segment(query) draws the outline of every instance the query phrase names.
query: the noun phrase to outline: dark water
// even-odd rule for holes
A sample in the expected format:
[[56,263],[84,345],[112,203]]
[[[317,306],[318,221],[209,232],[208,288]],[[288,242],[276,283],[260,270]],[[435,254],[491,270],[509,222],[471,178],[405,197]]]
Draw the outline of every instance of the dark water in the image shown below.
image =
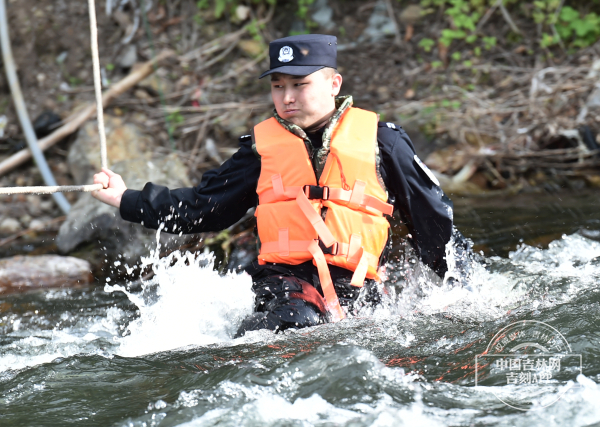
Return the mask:
[[[204,257],[182,256],[171,266],[173,259],[155,262],[155,281],[129,296],[108,284],[105,290],[61,290],[0,299],[0,425],[15,426],[67,425],[170,426],[427,426],[588,426],[600,424],[600,243],[594,240],[600,227],[600,204],[592,194],[523,196],[517,198],[456,200],[456,223],[485,255],[474,268],[471,290],[446,287],[406,255],[389,267],[385,303],[375,311],[366,309],[347,321],[277,335],[262,330],[235,341],[229,338],[251,306],[250,279],[246,275],[217,276]],[[568,343],[568,353],[581,355],[581,367],[562,358],[562,370],[543,383],[508,385],[504,375],[479,363],[480,386],[475,387],[475,357],[482,354],[500,330],[522,320],[541,321],[556,329]],[[510,394],[509,403],[527,405],[527,410],[516,409],[497,399]],[[561,396],[557,402],[546,405],[552,396]]]

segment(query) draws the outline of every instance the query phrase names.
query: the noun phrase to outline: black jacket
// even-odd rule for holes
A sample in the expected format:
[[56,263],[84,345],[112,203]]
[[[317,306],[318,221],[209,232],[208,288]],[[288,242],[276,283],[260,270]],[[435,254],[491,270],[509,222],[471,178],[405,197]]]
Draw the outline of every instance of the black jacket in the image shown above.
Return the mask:
[[[161,223],[165,224],[164,231],[171,233],[193,233],[222,230],[232,225],[242,218],[249,209],[257,206],[258,200],[256,190],[261,168],[260,160],[253,151],[251,136],[240,137],[240,149],[219,168],[205,172],[198,187],[171,190],[163,186],[147,183],[142,191],[126,190],[121,200],[120,215],[127,221],[141,223],[147,228],[157,229]],[[445,246],[453,232],[453,210],[451,202],[415,159],[415,151],[411,140],[403,129],[390,123],[379,122],[377,136],[380,151],[380,172],[389,194],[391,202],[410,231],[409,239],[423,261],[442,277],[447,270],[445,255]],[[321,135],[309,135],[314,147],[319,143]]]

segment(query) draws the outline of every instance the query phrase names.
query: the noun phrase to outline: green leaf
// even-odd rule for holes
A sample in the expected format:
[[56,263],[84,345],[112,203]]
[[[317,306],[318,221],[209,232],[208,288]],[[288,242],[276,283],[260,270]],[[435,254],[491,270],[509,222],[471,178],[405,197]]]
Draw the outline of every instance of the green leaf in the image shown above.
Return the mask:
[[534,19],[534,22],[539,24],[544,22],[545,18],[546,18],[546,14],[538,11],[539,12],[533,12],[532,15]]
[[467,36],[466,35],[465,31],[459,30],[446,29],[442,30],[442,37],[448,39],[454,40],[455,39],[463,39]]
[[443,66],[443,63],[440,61],[433,61],[432,63],[431,61],[431,65],[433,69],[435,69],[439,68]]
[[564,6],[561,10],[560,14],[559,15],[560,20],[567,22],[571,22],[580,17],[580,15],[578,11],[569,6]]
[[453,52],[451,56],[453,60],[458,61],[460,60],[462,56],[460,52]]
[[468,43],[474,43],[477,39],[477,35],[473,34],[467,36],[465,40]]
[[543,33],[542,35],[542,39],[540,42],[540,46],[544,48],[554,45],[556,42],[554,39],[554,37],[546,33]]
[[215,5],[215,9],[214,14],[216,18],[220,18],[225,10],[227,4],[227,0],[216,0]]
[[497,37],[483,37],[482,40],[484,44],[485,49],[488,50],[489,50],[496,46],[497,39],[495,38]]
[[426,52],[430,52],[432,48],[435,44],[435,41],[431,39],[427,38],[423,38],[418,44],[418,46],[423,48]]

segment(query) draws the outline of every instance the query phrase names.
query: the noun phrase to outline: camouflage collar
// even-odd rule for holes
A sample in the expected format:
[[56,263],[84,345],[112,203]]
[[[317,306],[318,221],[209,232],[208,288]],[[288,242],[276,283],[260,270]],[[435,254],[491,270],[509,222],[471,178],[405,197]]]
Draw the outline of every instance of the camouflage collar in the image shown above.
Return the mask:
[[330,148],[332,133],[341,117],[353,104],[353,99],[350,94],[345,96],[339,96],[335,98],[335,102],[336,110],[329,120],[325,127],[323,134],[323,145],[316,153],[309,139],[303,129],[296,125],[280,117],[274,109],[274,116],[279,123],[287,130],[297,136],[303,139],[312,162],[318,180],[319,179],[324,167]]

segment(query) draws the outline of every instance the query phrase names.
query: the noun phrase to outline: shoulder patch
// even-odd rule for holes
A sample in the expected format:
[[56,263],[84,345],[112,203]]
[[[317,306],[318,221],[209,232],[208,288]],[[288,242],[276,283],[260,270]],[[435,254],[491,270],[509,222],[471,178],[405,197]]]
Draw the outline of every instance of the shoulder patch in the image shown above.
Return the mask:
[[419,157],[415,154],[413,158],[415,162],[434,184],[439,187],[440,183],[431,170],[423,163]]
[[379,121],[378,123],[378,127],[381,128],[388,128],[393,130],[400,131],[402,128],[391,122],[385,122]]

